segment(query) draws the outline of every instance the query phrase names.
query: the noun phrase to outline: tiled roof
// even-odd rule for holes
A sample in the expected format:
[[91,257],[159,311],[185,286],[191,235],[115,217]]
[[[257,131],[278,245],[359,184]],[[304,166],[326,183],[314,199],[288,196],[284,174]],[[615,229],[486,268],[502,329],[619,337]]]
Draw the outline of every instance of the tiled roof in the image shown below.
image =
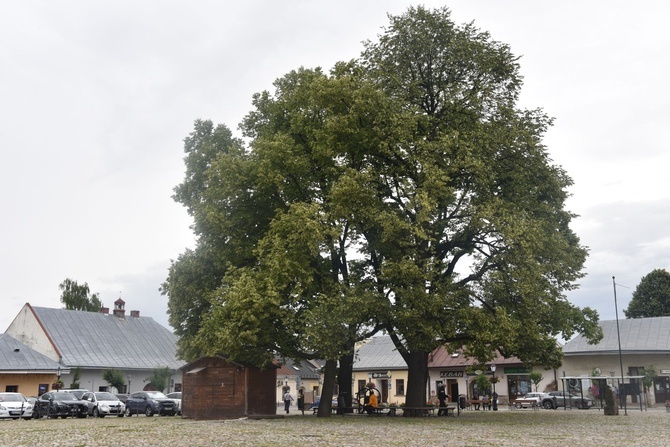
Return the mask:
[[[480,362],[474,359],[466,357],[466,356],[459,352],[454,352],[452,356],[445,348],[441,346],[435,350],[429,358],[428,365],[429,368],[461,368],[473,365],[478,365]],[[491,361],[485,363],[487,364],[504,365],[517,365],[522,363],[517,357],[506,358],[499,355]]]
[[179,369],[185,362],[176,359],[176,349],[177,337],[170,331],[149,317],[131,317],[119,318],[111,314],[39,307],[33,307],[35,314],[61,353],[63,365],[90,368],[151,369],[166,367],[173,369]]
[[371,338],[357,350],[354,359],[353,370],[372,370],[377,369],[381,370],[396,369],[407,369],[406,363],[395,347],[390,336],[386,335]]
[[277,374],[279,376],[297,376],[303,379],[319,379],[320,375],[316,366],[307,361],[296,361],[289,359],[285,359],[284,363],[279,367]]
[[[655,318],[623,319],[619,320],[619,330],[622,352],[639,354],[648,353],[670,353],[670,317],[653,317]],[[619,339],[617,335],[617,323],[615,319],[598,322],[603,330],[603,339],[597,344],[589,345],[585,337],[580,335],[566,343],[562,348],[565,355],[605,353],[619,352]]]
[[0,334],[0,372],[13,371],[21,371],[44,372],[48,373],[55,372],[59,366],[59,364],[42,354],[34,350],[7,334]]

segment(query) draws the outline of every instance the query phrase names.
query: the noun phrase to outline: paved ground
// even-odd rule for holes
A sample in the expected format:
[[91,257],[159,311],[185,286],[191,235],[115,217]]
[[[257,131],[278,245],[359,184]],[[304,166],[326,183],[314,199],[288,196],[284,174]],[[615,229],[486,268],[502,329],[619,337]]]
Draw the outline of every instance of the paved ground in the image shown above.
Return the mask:
[[497,412],[485,411],[465,411],[460,417],[438,418],[413,418],[354,415],[319,418],[307,413],[303,416],[294,411],[287,417],[263,420],[194,421],[171,417],[147,417],[90,419],[0,421],[0,446],[167,446],[171,447],[192,446],[333,446],[473,446],[540,446],[544,447],[586,445],[595,447],[618,446],[669,446],[668,431],[670,427],[670,415],[662,407],[642,412],[638,409],[628,409],[628,415],[608,416],[597,410],[520,410],[510,411],[506,409]]

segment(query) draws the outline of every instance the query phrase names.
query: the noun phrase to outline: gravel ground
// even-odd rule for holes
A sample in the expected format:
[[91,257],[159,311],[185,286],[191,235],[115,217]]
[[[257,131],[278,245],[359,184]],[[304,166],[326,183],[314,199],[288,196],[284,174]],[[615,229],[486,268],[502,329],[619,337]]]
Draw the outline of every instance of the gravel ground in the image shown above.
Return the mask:
[[669,446],[670,442],[667,437],[670,426],[670,414],[663,408],[654,408],[644,411],[628,408],[628,415],[606,416],[599,410],[538,410],[465,411],[460,417],[438,418],[411,418],[380,416],[353,415],[318,418],[312,415],[293,414],[272,419],[258,420],[195,421],[171,417],[146,417],[90,419],[0,421],[0,446],[168,446],[172,447],[191,446],[325,446],[472,446],[552,446],[587,445],[600,447],[611,446]]

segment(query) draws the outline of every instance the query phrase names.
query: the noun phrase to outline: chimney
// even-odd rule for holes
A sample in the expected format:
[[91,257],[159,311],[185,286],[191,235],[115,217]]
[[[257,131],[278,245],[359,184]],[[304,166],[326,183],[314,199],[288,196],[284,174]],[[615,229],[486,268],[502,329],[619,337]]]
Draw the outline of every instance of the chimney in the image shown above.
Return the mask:
[[140,311],[138,310],[131,310],[130,312],[130,316],[134,318],[139,318],[140,316]]
[[109,308],[107,307],[101,307],[100,312],[101,313],[105,314],[109,314]]
[[120,298],[114,302],[114,307],[113,314],[118,318],[125,318],[125,302]]

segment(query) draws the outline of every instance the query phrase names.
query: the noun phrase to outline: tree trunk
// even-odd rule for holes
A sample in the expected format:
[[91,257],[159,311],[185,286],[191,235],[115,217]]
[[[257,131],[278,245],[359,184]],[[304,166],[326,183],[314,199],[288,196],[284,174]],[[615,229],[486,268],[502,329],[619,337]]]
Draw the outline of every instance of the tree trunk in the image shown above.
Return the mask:
[[[337,379],[340,394],[344,394],[344,402],[346,403],[346,407],[351,407],[353,395],[352,393],[353,363],[354,356],[352,350],[352,354],[342,356],[339,360],[339,371]],[[345,411],[348,412],[353,412],[352,408]]]
[[[408,368],[408,378],[406,400],[405,407],[425,407],[427,403],[426,386],[428,378],[428,358],[429,352],[425,351],[411,351],[405,358]],[[417,416],[421,415],[421,411],[413,410],[408,411],[403,411],[403,414],[409,416]]]
[[327,360],[324,369],[324,381],[321,393],[319,407],[317,415],[319,417],[331,417],[331,409],[334,386],[336,381],[337,363],[335,360]]

